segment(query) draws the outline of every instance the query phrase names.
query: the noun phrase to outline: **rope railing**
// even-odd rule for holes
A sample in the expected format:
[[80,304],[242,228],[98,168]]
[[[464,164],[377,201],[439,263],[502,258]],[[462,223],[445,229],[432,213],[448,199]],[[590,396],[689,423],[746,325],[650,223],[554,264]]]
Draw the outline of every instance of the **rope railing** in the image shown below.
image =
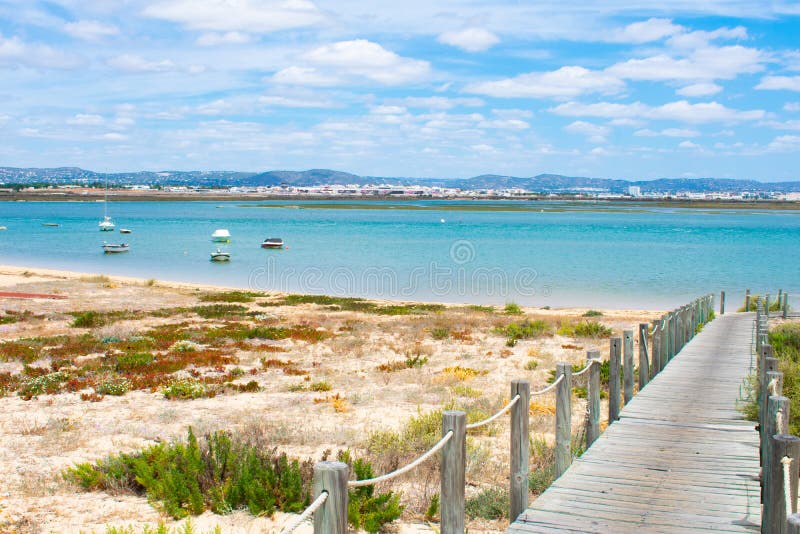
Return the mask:
[[[572,426],[573,412],[573,379],[587,375],[585,382],[586,402],[583,428],[576,430],[588,449],[600,434],[601,359],[600,350],[589,350],[585,367],[573,373],[571,363],[557,362],[555,380],[541,390],[531,392],[529,380],[512,380],[509,401],[497,412],[483,420],[467,424],[465,411],[448,409],[442,413],[443,436],[433,447],[408,464],[383,475],[363,480],[348,480],[352,468],[343,462],[319,462],[314,467],[314,491],[317,497],[303,513],[282,530],[280,534],[289,534],[315,513],[315,534],[347,534],[348,490],[389,481],[411,471],[441,451],[440,480],[440,532],[463,532],[465,528],[466,443],[467,431],[487,425],[510,413],[510,492],[509,517],[513,520],[527,508],[529,496],[528,484],[530,460],[530,413],[532,397],[555,392],[555,436],[554,473],[559,477],[574,460],[571,444],[575,437]],[[666,314],[654,323],[652,331],[647,323],[639,323],[639,391],[643,388],[695,334],[698,326],[708,321],[713,304],[713,295],[706,295]],[[624,383],[624,402],[628,403],[634,394],[634,330],[625,330],[622,337],[612,337],[609,351],[609,424],[618,419],[618,412],[623,395],[620,384]],[[653,349],[649,350],[647,344],[652,335]]]
[[791,482],[791,471],[792,457],[784,456],[781,461],[783,472],[783,487],[785,506],[785,511],[787,519],[792,513],[792,505]]
[[490,423],[503,415],[507,412],[519,401],[521,397],[517,395],[508,402],[503,408],[493,415],[481,421],[465,425],[467,430],[478,428],[486,425]]
[[442,439],[434,445],[431,449],[409,464],[392,472],[370,479],[347,481],[347,487],[360,487],[372,485],[392,479],[414,469],[443,448],[448,441],[453,437],[453,431],[448,431]]
[[317,509],[325,503],[329,495],[327,491],[323,491],[299,516],[281,530],[279,534],[290,534],[305,521],[310,518]]

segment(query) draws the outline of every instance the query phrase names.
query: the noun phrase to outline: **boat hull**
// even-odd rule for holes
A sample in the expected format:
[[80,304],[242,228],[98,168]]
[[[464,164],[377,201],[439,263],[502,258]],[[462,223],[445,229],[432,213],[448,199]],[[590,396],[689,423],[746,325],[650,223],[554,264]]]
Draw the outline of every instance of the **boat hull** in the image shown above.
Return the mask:
[[129,251],[129,245],[104,245],[103,247],[104,253],[109,254],[125,253]]
[[210,261],[215,262],[226,262],[230,261],[230,255],[228,254],[215,254],[211,253]]

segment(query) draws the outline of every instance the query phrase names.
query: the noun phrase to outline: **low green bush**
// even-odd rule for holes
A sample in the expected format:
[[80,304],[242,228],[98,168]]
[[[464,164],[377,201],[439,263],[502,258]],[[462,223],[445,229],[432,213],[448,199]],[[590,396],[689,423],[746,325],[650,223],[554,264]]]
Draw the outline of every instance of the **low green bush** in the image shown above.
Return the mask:
[[562,324],[557,333],[561,335],[569,337],[592,338],[609,337],[612,333],[612,329],[598,322],[590,321],[581,321],[577,323],[568,323]]
[[[348,522],[356,530],[362,529],[370,533],[380,532],[383,525],[400,517],[404,508],[399,503],[400,495],[393,492],[376,493],[374,485],[367,485],[349,490],[348,515]],[[374,478],[374,474],[370,463],[361,459],[350,461],[350,453],[346,451],[339,455],[339,460],[349,464],[355,474],[356,480],[364,480]]]
[[210,293],[201,296],[199,300],[203,302],[216,302],[239,303],[246,303],[253,302],[256,297],[266,296],[263,294],[258,292],[235,290],[231,291]]
[[94,388],[97,394],[104,395],[121,396],[131,390],[132,384],[130,380],[123,378],[116,378],[103,381]]
[[116,357],[116,370],[119,372],[129,372],[143,369],[152,363],[155,359],[155,356],[151,353],[142,352],[138,353],[123,354]]
[[450,330],[447,328],[433,328],[430,332],[432,337],[437,340],[442,340],[447,339],[450,335]]
[[523,315],[524,312],[518,304],[511,302],[513,303],[507,303],[504,307],[504,313],[508,315]]
[[538,337],[551,333],[551,328],[549,324],[542,320],[535,320],[533,321],[525,320],[519,323],[513,322],[503,327],[496,327],[493,332],[503,335],[507,338],[506,346],[515,346],[518,340]]
[[595,310],[589,310],[582,314],[583,317],[596,317],[601,316],[604,314],[602,312]]
[[488,488],[481,491],[477,494],[467,499],[465,503],[465,513],[470,519],[479,518],[492,520],[506,518],[510,505],[510,499],[508,490],[497,488]]
[[175,399],[186,400],[200,398],[207,395],[207,390],[205,385],[193,379],[176,379],[164,388],[162,392],[166,399]]

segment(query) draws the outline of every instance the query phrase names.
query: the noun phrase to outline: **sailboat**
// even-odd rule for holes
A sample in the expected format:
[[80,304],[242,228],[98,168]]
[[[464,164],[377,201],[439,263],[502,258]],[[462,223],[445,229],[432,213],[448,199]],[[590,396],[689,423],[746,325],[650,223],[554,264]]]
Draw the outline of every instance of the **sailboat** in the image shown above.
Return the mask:
[[107,194],[108,190],[108,182],[106,182],[106,185],[104,197],[104,217],[102,221],[101,220],[98,226],[100,231],[115,231],[115,225],[110,217],[108,216],[107,211],[108,198]]

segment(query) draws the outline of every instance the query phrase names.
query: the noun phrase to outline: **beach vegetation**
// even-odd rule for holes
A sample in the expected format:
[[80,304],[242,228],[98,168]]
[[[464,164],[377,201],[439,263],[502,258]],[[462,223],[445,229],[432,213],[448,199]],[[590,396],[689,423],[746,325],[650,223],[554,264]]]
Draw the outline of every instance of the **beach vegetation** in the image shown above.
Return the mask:
[[248,308],[239,304],[212,304],[214,305],[197,306],[193,307],[192,311],[204,319],[241,317],[248,312]]
[[221,526],[217,526],[213,529],[205,533],[198,532],[190,520],[186,520],[183,524],[174,528],[169,528],[163,523],[158,523],[154,528],[144,524],[140,531],[131,525],[125,526],[108,526],[104,534],[222,534]]
[[473,496],[466,499],[465,506],[465,514],[471,519],[479,518],[491,520],[502,519],[508,514],[508,510],[510,506],[510,496],[508,490],[495,487],[491,487],[482,490]]
[[540,362],[536,359],[529,359],[525,364],[524,369],[527,371],[533,371],[537,369]]
[[466,308],[471,311],[490,314],[495,312],[495,308],[493,306],[481,305],[470,305]]
[[162,392],[165,398],[172,400],[177,399],[182,400],[195,399],[207,396],[209,392],[204,384],[194,379],[175,379],[165,387]]
[[442,340],[447,339],[450,335],[450,330],[445,327],[441,327],[437,328],[432,328],[430,331],[432,338],[438,340]]
[[794,322],[780,325],[772,329],[769,334],[769,342],[773,349],[773,353],[779,360],[778,369],[784,374],[783,381],[782,394],[790,399],[789,420],[789,433],[793,435],[800,435],[800,323]]
[[512,322],[504,326],[496,327],[493,331],[498,334],[506,336],[506,345],[512,347],[516,345],[519,340],[539,337],[551,334],[551,326],[546,322],[542,320],[534,320],[532,321],[527,319],[521,322]]
[[266,296],[265,294],[258,292],[238,290],[231,290],[233,291],[215,292],[205,293],[198,298],[202,302],[215,302],[238,303],[249,303],[254,301],[258,297]]
[[435,493],[431,498],[429,502],[428,506],[424,515],[424,519],[427,521],[435,521],[438,519],[440,507],[440,497],[439,493]]
[[312,304],[323,306],[332,311],[349,311],[383,315],[407,315],[422,314],[430,312],[439,312],[445,309],[445,305],[437,304],[416,303],[402,304],[381,304],[357,297],[338,297],[322,295],[307,295],[295,294],[286,296],[280,299],[275,299],[258,303],[263,307],[281,306],[294,306],[304,304]]
[[[351,489],[348,493],[348,522],[353,529],[358,530],[362,529],[370,533],[376,533],[381,531],[384,524],[391,522],[400,517],[404,508],[399,502],[400,495],[390,491],[382,493],[376,493],[374,484]],[[375,477],[371,463],[362,459],[351,460],[350,451],[341,451],[338,456],[338,460],[348,464],[355,475],[355,480],[367,480]]]
[[308,390],[314,392],[327,392],[333,389],[332,385],[328,382],[324,380],[320,381],[314,382],[308,384]]
[[125,378],[118,378],[106,380],[98,384],[95,388],[95,392],[99,395],[104,395],[121,396],[123,395],[132,389],[132,382]]
[[[749,307],[746,311],[744,305],[738,308],[737,311],[740,312],[750,311],[752,312],[756,311],[757,307],[757,303],[759,299],[763,299],[766,297],[763,295],[754,295],[756,294],[750,296]],[[777,312],[782,310],[782,299],[779,301],[775,295],[772,295],[770,299],[769,308],[769,312]]]
[[595,310],[589,310],[582,314],[583,317],[598,317],[603,315],[603,313],[599,311]]
[[596,338],[609,337],[612,333],[612,329],[598,322],[592,321],[580,321],[576,323],[563,323],[558,330],[557,333],[562,336],[578,338]]
[[507,315],[523,315],[524,312],[518,304],[512,302],[508,303],[504,306],[504,313]]

